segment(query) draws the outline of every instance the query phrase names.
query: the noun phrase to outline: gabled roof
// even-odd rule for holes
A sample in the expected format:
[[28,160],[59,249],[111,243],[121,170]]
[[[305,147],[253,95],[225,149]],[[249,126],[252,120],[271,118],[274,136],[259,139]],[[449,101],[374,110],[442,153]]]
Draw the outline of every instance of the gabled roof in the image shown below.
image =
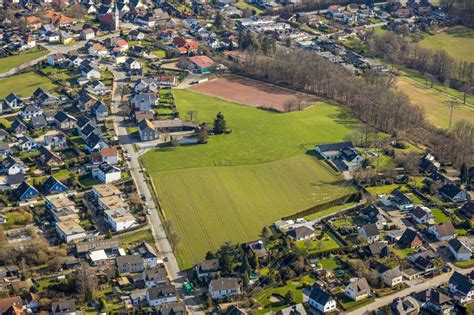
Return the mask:
[[298,227],[287,232],[287,235],[295,239],[305,238],[315,234],[314,230],[313,230],[306,226],[300,226],[302,227]]
[[76,119],[70,115],[62,111],[59,112],[55,114],[54,119],[61,123],[62,122],[68,120],[76,121]]
[[215,62],[213,60],[206,56],[192,56],[194,57],[189,57],[189,61],[190,61],[194,64],[200,68],[206,68],[213,67],[215,66]]
[[450,198],[451,199],[457,196],[462,190],[451,182],[449,182],[439,189],[439,193],[444,195]]
[[154,130],[154,125],[147,119],[142,119],[138,124],[138,128],[142,131],[149,129]]
[[331,151],[338,151],[342,150],[346,148],[353,148],[353,146],[352,142],[339,142],[341,143],[336,143],[320,145],[318,147],[320,152]]
[[[64,188],[60,190],[67,190],[67,187],[58,180],[52,176],[51,176],[43,183],[42,187],[44,190],[45,191],[49,193],[52,192],[54,187],[58,185],[62,188]],[[58,188],[54,189],[57,190],[57,189]]]
[[114,166],[108,163],[103,163],[99,165],[99,170],[100,170],[105,174],[120,172],[121,171],[120,168]]
[[414,230],[410,228],[407,228],[402,235],[399,240],[398,243],[403,246],[408,247],[406,246],[411,246],[412,242],[417,238],[419,238],[418,233]]
[[15,194],[17,197],[21,197],[29,190],[33,191],[33,195],[39,195],[39,192],[32,186],[26,182],[24,182],[15,190]]
[[365,230],[366,235],[369,237],[379,235],[379,231],[376,224],[367,224],[362,226],[361,229]]
[[372,244],[370,244],[367,246],[366,247],[366,252],[368,252],[372,255],[379,255],[384,251],[388,251],[388,246],[384,243],[380,242],[376,242]]
[[456,238],[448,241],[448,244],[456,253],[461,254],[461,253],[465,254],[469,253],[470,254],[471,252],[468,247],[461,242],[461,241]]
[[465,295],[467,295],[470,291],[474,290],[474,285],[469,278],[469,277],[462,274],[456,271],[452,274],[452,275],[449,280],[449,284],[451,284],[455,286],[457,290]]
[[415,293],[415,298],[419,301],[423,303],[430,302],[436,305],[440,306],[451,301],[451,299],[449,296],[442,293],[438,290],[430,288],[421,292]]
[[453,224],[450,222],[446,222],[442,223],[434,225],[434,228],[440,236],[441,237],[447,236],[451,236],[455,234],[455,232]]
[[352,290],[355,294],[357,296],[361,296],[366,295],[370,293],[370,287],[366,279],[367,278],[354,278],[349,281],[351,281],[349,285],[352,286]]
[[174,286],[165,284],[164,285],[160,285],[156,287],[148,289],[147,293],[150,300],[154,300],[159,299],[166,296],[171,296],[176,295],[176,290]]
[[394,189],[391,193],[392,199],[396,204],[401,205],[405,205],[412,204],[412,201],[403,193],[397,188],[398,189]]
[[220,267],[219,260],[217,259],[212,259],[208,260],[205,260],[200,262],[196,264],[197,269],[202,273],[215,272],[219,271],[219,265]]
[[317,286],[316,286],[311,289],[311,290],[309,298],[314,301],[318,303],[320,305],[325,305],[329,302],[333,300],[333,297],[327,292],[321,288]]
[[212,286],[212,290],[215,292],[218,291],[228,290],[238,288],[240,288],[239,279],[237,278],[221,278],[217,279],[211,280],[209,286]]
[[76,310],[76,305],[75,301],[71,299],[72,300],[65,300],[54,302],[52,304],[52,311],[56,313],[71,312],[75,312]]

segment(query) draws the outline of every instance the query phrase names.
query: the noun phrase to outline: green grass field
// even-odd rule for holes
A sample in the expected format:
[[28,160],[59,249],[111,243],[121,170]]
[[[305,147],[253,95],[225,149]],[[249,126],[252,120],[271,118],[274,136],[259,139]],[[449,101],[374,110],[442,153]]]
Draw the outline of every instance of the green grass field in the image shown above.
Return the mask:
[[[447,128],[449,125],[449,121],[450,103],[452,98],[433,90],[424,87],[406,77],[402,76],[397,78],[396,83],[396,87],[401,91],[407,94],[411,101],[414,105],[421,106],[424,110],[427,120],[436,126],[442,128]],[[474,124],[474,107],[465,105],[460,102],[456,102],[456,105],[453,111],[453,126],[457,121],[464,120]]]
[[427,36],[419,43],[421,47],[436,50],[445,50],[452,58],[463,60],[470,62],[474,62],[474,31],[464,27],[453,27],[446,32],[431,36]]
[[239,2],[234,3],[235,6],[241,9],[250,9],[251,11],[255,11],[257,15],[262,13],[265,12],[261,9],[246,2],[242,1],[237,1]]
[[188,267],[198,260],[203,259],[206,252],[218,248],[224,241],[243,242],[257,238],[263,226],[270,224],[282,217],[352,192],[328,167],[305,153],[314,143],[342,141],[356,123],[338,106],[321,102],[305,111],[281,114],[244,106],[188,91],[176,90],[175,97],[178,109],[183,115],[192,110],[197,111],[198,121],[210,121],[220,110],[225,116],[232,134],[211,136],[207,145],[184,146],[173,149],[157,149],[147,152],[141,159],[146,170],[151,176],[166,217],[172,221],[180,237],[178,248],[178,259],[182,267]]
[[28,97],[39,87],[47,90],[51,90],[57,87],[54,83],[47,78],[40,75],[32,72],[20,74],[5,78],[0,79],[0,98],[4,98],[6,96],[11,92],[13,92],[19,96],[24,97]]
[[9,71],[9,70],[29,61],[30,61],[48,54],[48,50],[35,50],[37,51],[27,53],[23,53],[18,55],[10,56],[5,58],[1,58],[0,61],[0,73],[3,73]]
[[178,249],[178,258],[182,266],[190,267],[194,262],[203,258],[207,250],[216,249],[225,241],[244,242],[257,238],[263,226],[268,225],[284,216],[292,214],[323,202],[332,200],[337,196],[350,193],[352,189],[342,186],[342,182],[312,157],[300,155],[293,157],[268,163],[251,166],[211,167],[152,173],[152,177],[157,188],[159,198],[166,215],[173,223],[181,239]]

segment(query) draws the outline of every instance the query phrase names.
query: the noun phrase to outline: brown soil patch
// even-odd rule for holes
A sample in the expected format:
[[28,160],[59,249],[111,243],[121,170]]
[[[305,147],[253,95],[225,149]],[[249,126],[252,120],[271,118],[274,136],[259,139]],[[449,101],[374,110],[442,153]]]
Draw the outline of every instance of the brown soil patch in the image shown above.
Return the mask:
[[269,84],[243,77],[237,76],[224,76],[208,82],[197,85],[190,89],[201,93],[237,103],[260,108],[270,109],[282,112],[300,110],[315,103],[317,98],[309,95],[288,90]]

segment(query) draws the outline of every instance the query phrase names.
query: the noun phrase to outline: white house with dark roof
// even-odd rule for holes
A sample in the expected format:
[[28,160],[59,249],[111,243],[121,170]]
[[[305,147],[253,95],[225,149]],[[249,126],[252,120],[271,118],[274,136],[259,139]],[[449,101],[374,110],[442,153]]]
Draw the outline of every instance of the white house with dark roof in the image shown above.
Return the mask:
[[473,284],[474,279],[472,279],[470,275],[464,275],[456,271],[455,271],[451,276],[448,282],[448,287],[454,299],[455,300],[462,304],[464,304],[474,300],[474,282]]
[[300,241],[313,239],[316,235],[314,230],[306,226],[301,226],[293,229],[289,230],[286,234],[295,241]]
[[308,302],[310,306],[314,308],[320,312],[325,313],[331,312],[336,310],[336,302],[332,296],[327,292],[323,289],[317,286],[314,286],[311,290],[309,297],[309,301]]
[[438,191],[441,197],[446,200],[452,202],[457,203],[461,203],[467,201],[468,199],[467,193],[463,190],[452,183],[448,182],[443,186]]
[[316,152],[321,155],[325,159],[330,161],[341,171],[351,171],[361,167],[364,159],[358,150],[354,148],[352,142],[342,142],[330,144],[320,145],[316,147]]
[[376,224],[366,224],[368,225],[364,225],[358,229],[358,236],[363,239],[368,243],[371,244],[377,242],[380,238],[379,231]]
[[145,267],[148,268],[154,268],[157,266],[158,262],[158,256],[156,252],[152,246],[146,242],[142,242],[136,246],[131,250],[131,253],[134,254],[141,256],[144,260]]
[[448,241],[448,248],[456,261],[467,261],[471,259],[472,253],[470,249],[463,243],[458,239],[457,238],[453,238]]
[[107,184],[121,179],[121,172],[120,168],[117,167],[109,164],[110,163],[102,163],[97,169],[95,173],[95,177],[100,181]]
[[196,274],[199,280],[201,281],[209,279],[217,275],[217,276],[221,274],[219,269],[220,265],[218,259],[209,259],[211,260],[207,260],[201,261],[202,262],[196,264],[195,268]]
[[177,300],[176,288],[172,285],[164,284],[148,289],[146,294],[146,298],[148,305],[152,307],[169,303],[176,302]]

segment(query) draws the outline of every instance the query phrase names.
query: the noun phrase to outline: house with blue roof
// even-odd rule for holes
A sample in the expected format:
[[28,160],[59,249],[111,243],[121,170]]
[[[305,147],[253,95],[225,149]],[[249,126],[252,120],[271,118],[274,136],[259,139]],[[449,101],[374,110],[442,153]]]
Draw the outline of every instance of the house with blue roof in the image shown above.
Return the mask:
[[23,182],[14,192],[15,197],[19,200],[25,200],[35,198],[40,195],[39,191],[29,184],[25,182]]
[[52,176],[51,176],[42,184],[42,189],[45,193],[46,194],[50,194],[64,192],[68,190],[68,187]]

